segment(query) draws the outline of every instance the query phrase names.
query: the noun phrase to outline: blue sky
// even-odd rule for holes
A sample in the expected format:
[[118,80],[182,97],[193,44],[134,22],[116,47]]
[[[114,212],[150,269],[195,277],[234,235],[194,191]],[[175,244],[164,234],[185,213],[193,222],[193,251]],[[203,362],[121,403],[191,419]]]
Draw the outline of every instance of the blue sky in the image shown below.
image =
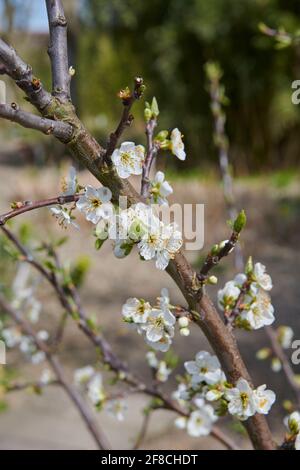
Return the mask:
[[[19,18],[18,22],[22,22],[22,24],[32,31],[38,32],[42,32],[47,31],[48,27],[46,11],[45,2],[44,0],[23,0],[26,7],[26,4],[30,5],[30,12],[29,17],[27,17],[22,21],[22,18]],[[3,4],[2,0],[0,0],[0,26],[1,24],[1,18],[2,14]]]
[[30,30],[37,31],[46,31],[48,27],[46,11],[45,2],[42,0],[31,0],[32,8],[32,14],[31,14],[28,26]]

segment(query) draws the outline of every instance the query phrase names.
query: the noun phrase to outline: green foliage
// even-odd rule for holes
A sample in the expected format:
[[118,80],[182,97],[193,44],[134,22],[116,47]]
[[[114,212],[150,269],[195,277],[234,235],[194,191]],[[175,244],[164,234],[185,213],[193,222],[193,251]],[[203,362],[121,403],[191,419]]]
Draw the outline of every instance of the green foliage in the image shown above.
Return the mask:
[[71,268],[70,274],[71,280],[76,287],[80,287],[83,283],[86,275],[90,267],[90,258],[87,256],[82,256],[77,259],[75,263]]
[[[208,61],[218,62],[223,70],[223,79],[231,104],[228,114],[228,133],[235,150],[232,156],[240,170],[256,171],[276,160],[278,144],[287,146],[300,124],[300,115],[297,107],[291,105],[291,83],[295,78],[293,69],[298,60],[296,52],[292,47],[279,51],[274,48],[274,38],[267,37],[258,30],[259,23],[264,23],[274,28],[294,32],[300,28],[300,6],[297,0],[282,1],[274,0],[189,0],[154,0],[148,3],[136,0],[84,0],[82,23],[84,34],[80,34],[78,79],[80,108],[94,117],[90,124],[97,124],[99,133],[104,136],[105,131],[112,128],[120,113],[119,101],[113,99],[117,91],[128,83],[128,78],[139,74],[143,76],[150,94],[159,97],[161,127],[170,129],[178,126],[185,136],[188,156],[187,165],[196,166],[202,164],[207,160],[217,162],[212,140],[213,127],[209,110],[209,97],[205,89],[206,79],[203,68]],[[141,103],[137,103],[135,112],[136,124],[129,132],[143,139]],[[210,62],[207,68],[209,73],[222,73]],[[291,150],[290,161],[299,161],[299,154]],[[169,159],[170,164],[177,165],[176,160]],[[278,159],[276,163],[279,167],[283,161]],[[89,73],[92,64],[93,73]]]

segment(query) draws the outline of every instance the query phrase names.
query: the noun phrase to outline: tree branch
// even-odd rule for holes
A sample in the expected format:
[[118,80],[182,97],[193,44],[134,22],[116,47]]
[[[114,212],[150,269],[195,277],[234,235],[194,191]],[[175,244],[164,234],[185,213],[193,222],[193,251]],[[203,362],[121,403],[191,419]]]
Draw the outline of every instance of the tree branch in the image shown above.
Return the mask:
[[45,353],[48,362],[56,376],[60,384],[76,407],[87,426],[97,445],[101,449],[109,449],[110,447],[104,434],[98,427],[89,409],[86,405],[80,394],[77,391],[66,379],[63,369],[57,357],[53,356],[44,342],[39,339],[29,323],[26,322],[19,312],[11,307],[1,294],[0,297],[0,308],[4,311],[19,325],[24,334],[30,336],[33,340],[37,348]]
[[33,114],[25,111],[20,110],[16,104],[12,103],[12,105],[0,104],[0,117],[4,118],[11,121],[19,124],[26,128],[34,129],[42,132],[47,135],[51,135],[52,134],[60,140],[65,143],[70,141],[73,133],[72,127],[68,124],[60,121],[56,121],[52,120],[39,116]]
[[67,24],[61,0],[45,0],[47,9],[50,37],[50,44],[48,50],[51,62],[53,95],[58,98],[62,102],[70,101],[70,81],[71,77],[69,73],[68,58],[67,33]]
[[[195,273],[183,254],[179,252],[169,264],[167,270],[178,286],[185,297],[190,309],[194,311],[194,322],[202,329],[219,359],[228,380],[234,383],[242,376],[251,383],[249,375],[238,349],[234,336],[227,329],[207,295],[203,295],[199,301],[198,294],[194,289]],[[104,150],[84,127],[69,104],[62,104],[57,108],[57,102],[51,107],[48,112],[51,116],[54,114],[74,126],[75,133],[71,141],[66,144],[76,160],[86,167],[101,183],[112,191],[114,201],[118,201],[119,196],[126,196],[129,204],[140,202],[142,199],[127,180],[121,180],[117,175],[113,166],[108,166],[103,160]],[[264,415],[255,415],[247,420],[245,424],[253,444],[258,449],[272,450],[276,448]],[[0,59],[6,66],[7,64],[3,59],[3,40],[0,44]],[[43,108],[39,105],[42,112],[47,113]],[[30,89],[26,92],[30,97]],[[54,113],[56,108],[59,113]]]
[[0,60],[5,68],[6,69],[6,73],[14,79],[18,87],[24,91],[32,104],[41,112],[51,103],[52,99],[51,94],[44,90],[39,79],[33,76],[31,67],[24,62],[17,54],[15,50],[1,39],[0,40]]
[[[169,399],[155,387],[148,386],[144,383],[136,376],[130,373],[127,364],[122,361],[119,357],[114,354],[108,341],[101,335],[93,330],[88,323],[88,317],[82,307],[77,289],[72,285],[62,287],[59,283],[56,276],[49,273],[42,265],[32,258],[32,256],[27,254],[27,250],[19,241],[14,234],[4,227],[1,227],[5,234],[14,244],[23,256],[23,261],[28,262],[43,275],[56,291],[59,300],[64,309],[74,318],[76,313],[79,317],[78,326],[93,344],[100,349],[104,363],[108,365],[117,374],[121,373],[125,374],[122,380],[130,386],[134,387],[134,391],[148,395],[155,398],[159,398],[163,404],[163,408],[172,411],[183,416],[188,416],[188,413],[184,412],[174,401]],[[212,430],[211,435],[224,444],[226,448],[233,450],[239,450],[234,442],[221,431],[218,427],[214,426]],[[75,311],[68,298],[66,288],[73,300],[76,309]]]
[[[24,213],[44,207],[56,205],[61,205],[73,202],[76,202],[79,198],[81,194],[76,194],[74,195],[64,196],[60,196],[44,200],[32,201],[26,201],[21,203],[22,205],[4,214],[0,215],[0,226],[5,224],[8,220]],[[1,109],[1,104],[0,107]]]

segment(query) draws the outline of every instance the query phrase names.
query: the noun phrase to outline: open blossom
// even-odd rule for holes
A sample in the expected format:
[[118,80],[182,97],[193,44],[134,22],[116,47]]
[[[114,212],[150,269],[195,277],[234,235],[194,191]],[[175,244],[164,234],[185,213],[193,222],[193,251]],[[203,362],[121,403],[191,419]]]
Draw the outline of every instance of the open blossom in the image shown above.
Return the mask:
[[178,128],[176,128],[172,130],[171,135],[171,150],[174,155],[179,159],[183,161],[184,160],[186,159],[186,155],[184,147],[184,144],[182,140],[182,135]]
[[271,390],[266,390],[266,386],[265,384],[260,386],[255,390],[254,391],[254,399],[256,410],[258,413],[263,414],[268,414],[272,406],[276,399],[276,397],[275,393]]
[[96,189],[89,185],[85,189],[85,194],[80,197],[77,202],[76,205],[79,210],[84,213],[87,220],[95,224],[96,224],[102,219],[107,219],[112,216],[113,208],[110,202],[112,196],[111,192],[107,187],[103,187]]
[[193,437],[205,436],[210,434],[213,424],[217,420],[217,416],[215,415],[213,407],[210,405],[205,404],[204,399],[199,399],[197,404],[199,408],[191,413],[186,425],[188,434]]
[[266,273],[266,267],[262,264],[257,262],[254,266],[253,272],[253,276],[258,285],[263,289],[267,291],[271,290],[273,286],[272,285],[272,280],[270,276]]
[[103,387],[102,375],[99,373],[95,373],[91,379],[88,384],[87,391],[88,396],[92,403],[96,406],[98,406],[105,399],[105,395]]
[[155,176],[154,180],[151,183],[150,188],[151,202],[155,204],[165,205],[168,204],[167,197],[174,192],[170,184],[165,180],[165,176],[163,172],[162,171],[158,171]]
[[39,383],[43,385],[48,385],[53,379],[52,371],[50,369],[46,368],[44,368],[40,376]]
[[77,185],[77,181],[76,170],[72,165],[69,170],[68,176],[63,178],[62,181],[62,195],[65,196],[73,195],[76,193]]
[[146,324],[141,325],[141,328],[145,334],[145,338],[148,344],[155,349],[163,351],[168,349],[170,344],[169,339],[174,336],[174,325],[176,320],[173,314],[168,310],[152,309],[151,313],[149,316]]
[[82,385],[87,383],[92,377],[95,373],[95,371],[93,367],[91,366],[84,366],[86,367],[80,368],[75,370],[74,375],[74,381],[76,385]]
[[218,302],[219,308],[223,310],[227,308],[232,308],[234,307],[237,300],[241,291],[234,281],[230,281],[225,284],[224,288],[218,291]]
[[170,260],[174,258],[176,253],[180,250],[183,242],[181,232],[177,228],[175,224],[170,224],[165,226],[163,225],[162,227],[160,244],[157,250],[156,257],[156,267],[161,270],[165,270],[168,265]]
[[73,226],[77,229],[79,229],[79,225],[74,221],[74,217],[70,214],[70,210],[66,207],[58,205],[50,208],[50,211],[55,218],[57,219],[58,223],[61,227],[66,229],[69,225]]
[[150,304],[142,299],[133,298],[129,298],[123,306],[122,309],[122,314],[125,320],[136,323],[146,323],[150,314],[152,309]]
[[187,361],[184,365],[186,370],[192,377],[192,384],[197,384],[201,382],[204,382],[210,385],[215,384],[223,380],[224,376],[222,371],[220,365],[218,358],[205,351],[201,351],[196,354],[195,361]]
[[248,308],[242,311],[240,315],[241,318],[247,321],[250,326],[254,331],[266,325],[270,325],[275,321],[274,312],[274,307],[272,306],[270,297],[267,292],[259,288]]
[[145,156],[145,148],[141,145],[136,145],[132,142],[123,142],[119,149],[115,149],[113,153],[111,158],[115,166],[117,172],[120,178],[127,178],[131,175],[139,175],[142,173],[142,169]]
[[245,379],[241,378],[237,382],[236,387],[229,389],[226,393],[226,397],[228,401],[228,409],[229,413],[238,417],[239,419],[244,420],[251,416],[255,415],[256,408],[253,391],[248,383]]
[[111,400],[107,402],[105,407],[106,411],[107,411],[119,421],[123,421],[124,419],[124,412],[128,409],[127,405],[124,400],[119,400],[115,399],[117,400]]

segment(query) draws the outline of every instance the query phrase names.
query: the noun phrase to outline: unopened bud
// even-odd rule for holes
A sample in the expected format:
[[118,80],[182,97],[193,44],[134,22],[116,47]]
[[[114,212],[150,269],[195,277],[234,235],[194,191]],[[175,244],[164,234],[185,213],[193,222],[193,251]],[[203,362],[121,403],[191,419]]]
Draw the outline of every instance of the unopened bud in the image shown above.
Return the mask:
[[181,328],[186,328],[189,324],[189,319],[185,316],[179,318],[178,323]]
[[212,285],[216,285],[218,281],[218,278],[215,276],[214,275],[210,276],[207,280],[207,283]]
[[180,331],[180,335],[182,336],[186,336],[186,337],[190,335],[190,330],[187,328],[181,328]]

